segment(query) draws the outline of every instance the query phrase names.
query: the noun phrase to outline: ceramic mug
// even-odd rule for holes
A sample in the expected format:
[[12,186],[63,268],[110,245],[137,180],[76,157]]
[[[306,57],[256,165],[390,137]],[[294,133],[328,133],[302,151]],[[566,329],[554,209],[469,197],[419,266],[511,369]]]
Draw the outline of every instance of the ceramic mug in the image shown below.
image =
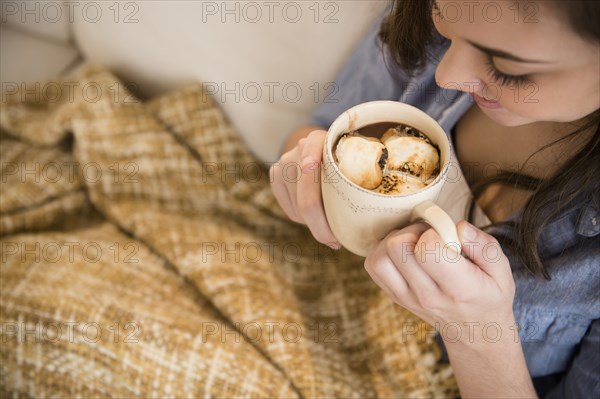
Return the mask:
[[[400,229],[420,220],[424,221],[433,227],[445,243],[459,253],[461,247],[457,232],[456,226],[450,216],[440,207],[435,202],[444,184],[449,167],[451,155],[450,143],[447,135],[438,123],[424,112],[410,105],[392,101],[374,101],[357,105],[341,114],[330,127],[326,135],[323,152],[323,167],[321,177],[322,196],[327,220],[336,239],[348,250],[360,256],[366,257],[371,248],[393,230]],[[434,181],[418,192],[406,195],[384,195],[363,188],[352,182],[341,173],[334,158],[334,147],[343,134],[370,125],[382,122],[391,122],[409,125],[423,132],[440,149],[440,172]]]

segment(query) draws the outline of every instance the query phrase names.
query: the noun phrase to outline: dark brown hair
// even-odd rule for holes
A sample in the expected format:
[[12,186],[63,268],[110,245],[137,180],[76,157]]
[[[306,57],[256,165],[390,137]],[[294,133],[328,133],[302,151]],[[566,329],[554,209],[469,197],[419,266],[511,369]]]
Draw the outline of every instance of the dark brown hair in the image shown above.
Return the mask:
[[[600,203],[600,196],[597,185],[600,177],[600,110],[597,110],[586,118],[585,126],[580,126],[570,134],[543,147],[530,156],[527,161],[538,152],[566,141],[579,140],[580,150],[570,158],[558,172],[544,180],[521,173],[527,162],[522,166],[519,173],[504,171],[495,176],[478,182],[472,186],[473,196],[469,212],[470,219],[475,208],[475,201],[489,185],[496,183],[509,185],[517,189],[525,189],[533,191],[521,212],[520,220],[502,222],[486,226],[488,230],[492,227],[503,226],[512,230],[513,234],[496,236],[501,243],[519,258],[525,268],[534,275],[551,279],[538,253],[538,240],[544,227],[582,199],[594,201],[597,207]],[[383,22],[379,34],[379,38],[385,46],[386,54],[407,73],[413,75],[421,70],[428,62],[432,61],[435,47],[444,43],[445,39],[438,34],[433,24],[432,14],[433,0],[393,0],[390,13]],[[564,2],[551,2],[552,6],[571,26],[574,32],[587,40],[600,42],[600,2],[580,0]],[[588,140],[585,135],[595,128],[595,134]],[[589,141],[582,145],[581,140]]]

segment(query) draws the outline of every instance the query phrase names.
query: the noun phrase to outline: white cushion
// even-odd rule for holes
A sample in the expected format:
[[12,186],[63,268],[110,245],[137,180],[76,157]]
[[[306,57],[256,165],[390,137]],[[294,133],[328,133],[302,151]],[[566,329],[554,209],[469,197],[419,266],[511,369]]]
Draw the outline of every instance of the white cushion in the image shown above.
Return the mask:
[[78,59],[78,52],[73,46],[46,41],[34,36],[17,31],[3,24],[0,28],[0,80],[2,84],[2,92],[8,92],[15,91],[16,87],[28,82],[40,82],[38,94],[43,96],[45,89],[42,82],[57,76]]
[[102,7],[101,17],[93,21],[76,13],[72,34],[89,61],[105,64],[146,94],[154,94],[194,81],[203,81],[256,155],[267,162],[276,160],[285,137],[295,128],[307,122],[311,112],[323,98],[327,84],[332,81],[359,40],[389,2],[380,0],[318,2],[314,1],[282,2],[256,1],[123,1],[116,17],[113,2],[89,2]]
[[84,10],[82,6],[76,1],[65,1],[47,0],[41,1],[19,0],[0,1],[1,17],[1,23],[19,30],[39,37],[43,39],[56,41],[64,43],[68,43],[70,39],[70,25],[73,20],[76,13],[91,12],[91,10]]

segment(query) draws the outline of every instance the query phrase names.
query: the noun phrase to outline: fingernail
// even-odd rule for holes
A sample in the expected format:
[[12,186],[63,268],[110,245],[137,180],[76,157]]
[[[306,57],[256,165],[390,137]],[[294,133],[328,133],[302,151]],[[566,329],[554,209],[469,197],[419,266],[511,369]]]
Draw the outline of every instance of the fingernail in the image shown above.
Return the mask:
[[474,239],[477,235],[477,231],[475,227],[471,224],[467,222],[462,223],[461,231],[461,235],[462,241],[470,241]]
[[327,245],[331,248],[335,250],[337,250],[341,249],[341,245],[338,243],[328,243]]

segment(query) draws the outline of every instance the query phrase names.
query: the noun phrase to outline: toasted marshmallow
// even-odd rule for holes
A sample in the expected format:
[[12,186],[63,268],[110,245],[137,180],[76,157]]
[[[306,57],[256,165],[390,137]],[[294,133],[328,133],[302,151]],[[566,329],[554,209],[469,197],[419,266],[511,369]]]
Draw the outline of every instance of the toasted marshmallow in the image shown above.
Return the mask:
[[376,190],[379,194],[394,195],[408,195],[420,191],[428,185],[412,175],[406,173],[391,171],[383,177],[381,185]]
[[383,177],[383,170],[387,153],[384,145],[376,138],[366,137],[354,132],[345,135],[340,139],[336,147],[335,154],[341,173],[354,183],[366,189],[374,189],[380,185]]
[[388,129],[383,135],[381,140],[387,148],[388,152],[387,168],[391,171],[396,171],[409,173],[421,179],[421,181],[426,181],[435,173],[439,170],[439,153],[437,148],[431,143],[429,139],[415,129],[408,127],[403,129],[395,128]]

